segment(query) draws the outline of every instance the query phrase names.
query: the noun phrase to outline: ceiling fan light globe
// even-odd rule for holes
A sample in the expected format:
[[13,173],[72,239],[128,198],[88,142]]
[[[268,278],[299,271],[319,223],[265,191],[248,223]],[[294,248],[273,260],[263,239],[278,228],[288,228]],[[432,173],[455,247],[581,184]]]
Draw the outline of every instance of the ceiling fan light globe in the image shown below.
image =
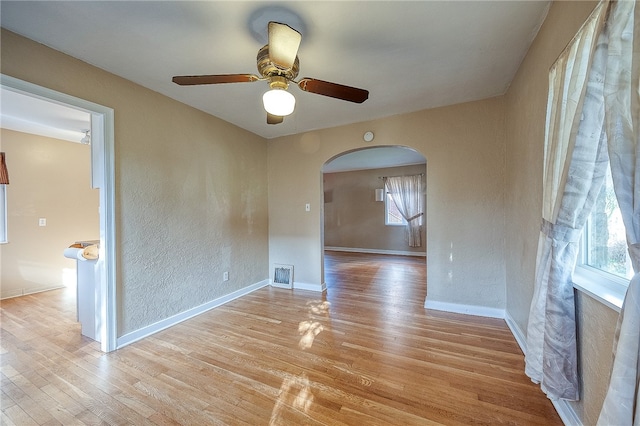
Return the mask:
[[289,115],[294,111],[295,105],[295,98],[292,94],[285,90],[280,88],[275,88],[268,91],[263,95],[263,101],[264,109],[269,113],[276,116],[285,116]]

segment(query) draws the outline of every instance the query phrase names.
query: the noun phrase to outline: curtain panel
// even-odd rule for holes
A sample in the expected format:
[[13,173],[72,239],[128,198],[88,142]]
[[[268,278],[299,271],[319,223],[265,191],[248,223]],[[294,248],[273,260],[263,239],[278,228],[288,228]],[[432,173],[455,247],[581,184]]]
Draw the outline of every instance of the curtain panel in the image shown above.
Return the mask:
[[597,425],[640,425],[640,396],[638,392],[640,384],[640,186],[640,169],[638,163],[640,152],[640,97],[639,93],[640,69],[640,11],[635,1],[618,1],[613,4],[606,30],[609,45],[605,85],[606,122],[610,163],[614,188],[624,223],[629,252],[635,274],[630,282],[619,317],[615,335],[613,352],[614,358],[608,390]]
[[0,184],[9,184],[9,178],[5,157],[5,152],[0,152]]
[[549,80],[549,92],[545,138],[544,187],[541,232],[539,236],[534,293],[531,305],[527,334],[526,374],[552,399],[578,400],[579,396],[575,310],[572,275],[576,262],[581,233],[602,185],[608,161],[606,138],[604,131],[603,82],[606,59],[606,46],[599,37],[604,24],[608,2],[601,2],[573,40],[562,53],[550,71]]
[[407,240],[410,247],[421,247],[422,243],[421,238],[424,213],[424,195],[422,179],[422,175],[415,175],[411,176],[406,176],[386,177],[384,180],[386,190],[391,196],[400,213],[407,223],[405,228]]

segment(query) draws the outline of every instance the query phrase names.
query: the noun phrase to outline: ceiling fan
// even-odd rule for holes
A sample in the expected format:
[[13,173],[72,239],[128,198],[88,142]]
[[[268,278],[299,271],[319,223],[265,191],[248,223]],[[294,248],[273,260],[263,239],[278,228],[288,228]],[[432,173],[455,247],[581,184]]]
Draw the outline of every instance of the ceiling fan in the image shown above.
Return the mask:
[[370,93],[366,90],[306,77],[296,81],[299,70],[299,61],[297,54],[301,39],[301,33],[285,24],[274,22],[268,22],[268,43],[257,52],[257,67],[261,76],[250,74],[228,74],[185,76],[173,76],[172,81],[177,84],[184,86],[193,85],[252,82],[257,81],[268,81],[270,88],[263,96],[264,107],[267,112],[267,124],[274,124],[282,123],[285,116],[293,112],[295,105],[295,97],[287,90],[290,83],[296,83],[301,90],[356,103],[363,103]]

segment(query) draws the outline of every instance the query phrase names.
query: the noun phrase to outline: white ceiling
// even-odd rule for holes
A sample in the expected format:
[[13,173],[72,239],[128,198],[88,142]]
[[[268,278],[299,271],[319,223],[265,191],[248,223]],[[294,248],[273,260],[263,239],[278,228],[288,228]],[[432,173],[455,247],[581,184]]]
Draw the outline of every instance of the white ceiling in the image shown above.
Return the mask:
[[0,87],[0,127],[7,129],[79,143],[85,135],[85,131],[90,130],[91,115],[87,112],[9,90],[4,87]]
[[[549,1],[308,1],[285,2],[253,1],[138,1],[35,1],[23,2],[1,1],[0,6],[1,26],[218,117],[266,138],[271,138],[500,95],[505,92],[547,12]],[[265,82],[183,87],[173,84],[170,77],[177,75],[237,73],[257,73],[255,57],[259,48],[266,44],[266,25],[269,20],[284,22],[299,30],[304,35],[299,51],[300,75],[370,90],[369,100],[360,105],[300,91],[294,84],[290,89],[297,99],[296,111],[280,125],[267,125],[261,103],[262,93],[268,89]]]

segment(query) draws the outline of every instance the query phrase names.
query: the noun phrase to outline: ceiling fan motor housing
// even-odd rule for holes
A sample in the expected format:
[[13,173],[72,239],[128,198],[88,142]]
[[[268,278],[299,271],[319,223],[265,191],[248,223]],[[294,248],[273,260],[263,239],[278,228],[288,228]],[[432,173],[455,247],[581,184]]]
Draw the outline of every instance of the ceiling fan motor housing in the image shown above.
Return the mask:
[[276,76],[280,76],[290,81],[296,78],[299,71],[299,60],[297,56],[291,68],[282,68],[273,63],[269,55],[269,45],[266,45],[260,49],[257,55],[257,67],[259,72],[263,77],[268,78]]

